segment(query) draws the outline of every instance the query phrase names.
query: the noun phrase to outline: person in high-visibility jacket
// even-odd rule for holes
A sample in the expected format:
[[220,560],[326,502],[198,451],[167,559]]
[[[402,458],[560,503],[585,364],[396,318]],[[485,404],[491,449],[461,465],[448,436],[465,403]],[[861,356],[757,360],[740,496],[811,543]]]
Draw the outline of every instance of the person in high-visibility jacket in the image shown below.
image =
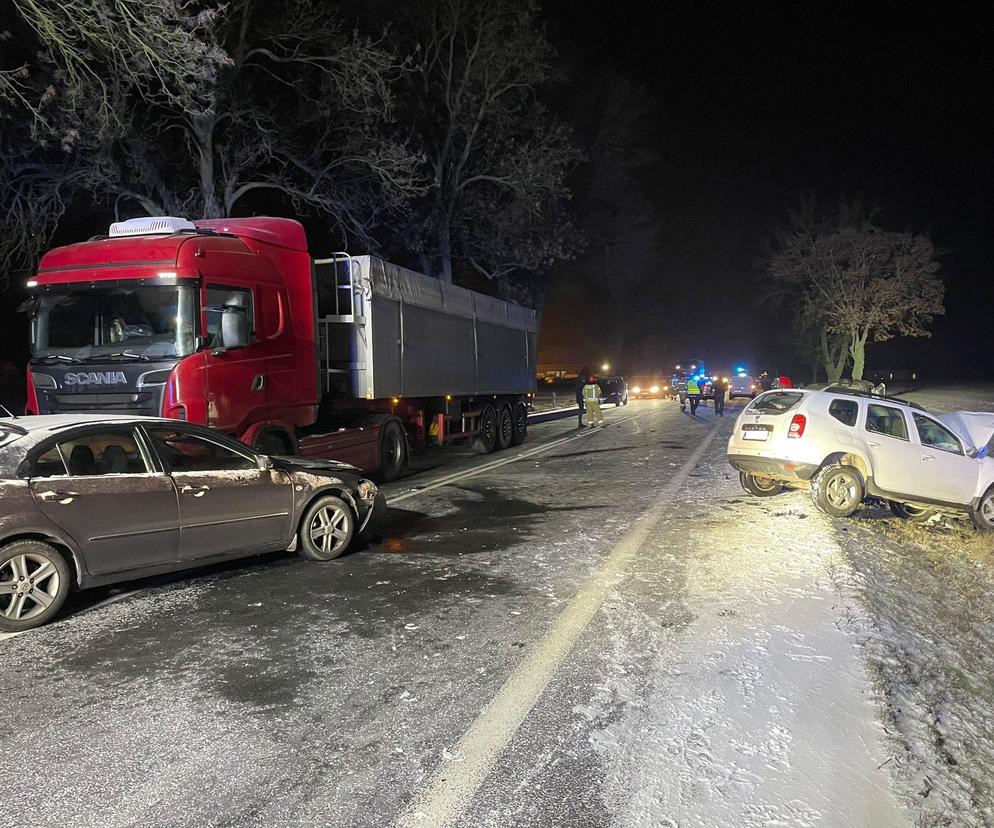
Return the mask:
[[595,376],[591,375],[587,377],[587,383],[583,386],[582,393],[585,409],[588,416],[588,427],[592,428],[598,425],[603,425],[604,421],[600,406],[600,400],[602,395],[602,391]]
[[690,404],[691,414],[695,414],[701,399],[701,378],[697,375],[692,375],[687,378],[687,398]]

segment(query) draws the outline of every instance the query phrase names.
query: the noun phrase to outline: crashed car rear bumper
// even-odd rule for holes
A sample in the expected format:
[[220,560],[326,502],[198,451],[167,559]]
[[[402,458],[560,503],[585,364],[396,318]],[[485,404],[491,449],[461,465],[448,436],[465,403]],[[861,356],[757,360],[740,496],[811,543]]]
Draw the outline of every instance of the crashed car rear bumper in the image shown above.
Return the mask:
[[798,480],[807,481],[811,479],[818,470],[819,466],[815,464],[746,455],[728,454],[728,461],[736,470],[780,480]]

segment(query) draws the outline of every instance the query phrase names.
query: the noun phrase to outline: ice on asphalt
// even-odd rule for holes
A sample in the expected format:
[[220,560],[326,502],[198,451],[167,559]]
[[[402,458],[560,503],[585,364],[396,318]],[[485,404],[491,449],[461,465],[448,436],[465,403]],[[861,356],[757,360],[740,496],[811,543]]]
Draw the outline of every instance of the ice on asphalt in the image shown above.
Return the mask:
[[[850,609],[842,603],[833,575],[844,563],[827,519],[798,497],[750,499],[722,463],[711,462],[699,472],[680,500],[682,509],[701,515],[681,549],[647,545],[646,554],[689,558],[684,609],[692,620],[655,655],[650,689],[633,687],[624,672],[614,672],[598,694],[601,704],[613,704],[619,696],[626,700],[621,716],[590,736],[603,761],[614,767],[605,796],[620,825],[642,826],[903,825],[911,821],[890,786],[884,733],[875,708],[873,683],[845,620]],[[634,629],[657,622],[652,616],[634,619],[623,587],[608,609],[616,653],[611,662],[624,664]]]

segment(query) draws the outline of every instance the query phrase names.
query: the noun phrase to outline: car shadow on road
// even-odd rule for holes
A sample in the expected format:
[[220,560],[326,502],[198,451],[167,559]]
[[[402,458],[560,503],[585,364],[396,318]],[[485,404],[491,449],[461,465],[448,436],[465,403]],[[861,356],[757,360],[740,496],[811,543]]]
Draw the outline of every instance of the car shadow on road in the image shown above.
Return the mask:
[[598,510],[612,508],[605,504],[560,505],[552,506],[510,496],[505,492],[484,487],[460,486],[455,488],[467,492],[468,496],[456,496],[447,500],[452,509],[441,516],[421,511],[391,507],[380,530],[383,543],[369,550],[375,552],[413,554],[430,553],[437,555],[494,552],[529,539],[533,536],[542,516],[553,513]]

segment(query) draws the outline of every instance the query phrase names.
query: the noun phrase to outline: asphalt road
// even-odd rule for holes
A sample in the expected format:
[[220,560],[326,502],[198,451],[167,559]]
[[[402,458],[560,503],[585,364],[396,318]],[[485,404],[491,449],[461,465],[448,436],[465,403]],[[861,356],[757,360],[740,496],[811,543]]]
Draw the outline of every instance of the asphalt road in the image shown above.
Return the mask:
[[[608,411],[606,428],[577,430],[573,418],[534,427],[526,445],[486,457],[459,454],[425,458],[419,472],[384,488],[391,506],[381,540],[327,565],[282,553],[149,582],[78,594],[58,623],[0,641],[0,697],[5,715],[0,735],[3,823],[12,826],[442,826],[583,826],[679,824],[631,806],[647,790],[644,755],[618,746],[633,735],[669,725],[651,718],[661,670],[674,676],[693,656],[665,656],[703,612],[694,603],[694,555],[709,556],[723,541],[697,534],[742,496],[722,455],[737,406],[718,421],[707,407],[694,419],[668,401],[644,401]],[[725,599],[707,609],[721,614]]]

